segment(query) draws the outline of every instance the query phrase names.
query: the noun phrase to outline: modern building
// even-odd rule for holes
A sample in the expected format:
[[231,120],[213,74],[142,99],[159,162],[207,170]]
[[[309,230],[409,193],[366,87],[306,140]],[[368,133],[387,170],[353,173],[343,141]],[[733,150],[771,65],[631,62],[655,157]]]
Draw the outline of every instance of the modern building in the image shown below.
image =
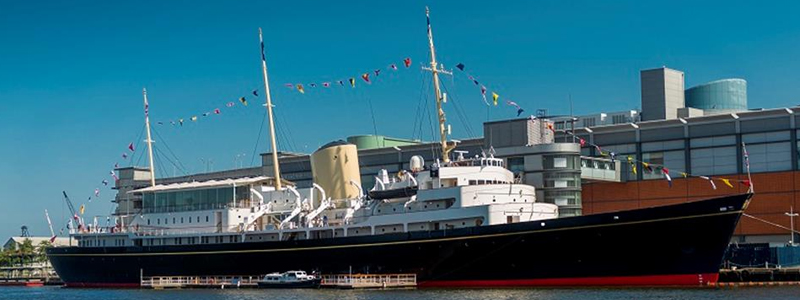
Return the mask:
[[[632,124],[607,125],[581,129],[576,131],[579,136],[610,151],[614,151],[623,163],[623,182],[611,182],[595,181],[582,186],[583,214],[591,214],[685,202],[715,196],[745,192],[747,187],[737,183],[730,188],[718,180],[715,190],[706,179],[695,177],[683,179],[679,174],[683,172],[695,175],[710,176],[740,180],[747,179],[747,168],[743,155],[743,143],[749,154],[749,166],[756,194],[746,212],[750,217],[743,217],[735,233],[737,242],[765,242],[777,244],[786,243],[790,238],[790,218],[784,213],[800,206],[800,171],[798,164],[800,122],[800,107],[795,107],[705,116],[693,118],[649,121]],[[633,173],[626,161],[627,155],[637,160],[668,166],[673,178],[672,188],[659,171]],[[582,156],[600,156],[596,149],[587,145],[581,149]],[[562,141],[563,137],[557,137],[555,141]]]
[[402,139],[378,135],[361,135],[357,136],[351,136],[347,138],[347,142],[356,145],[357,149],[362,150],[378,148],[397,147],[418,144],[422,143],[418,140],[414,140]]
[[741,112],[747,110],[747,82],[743,79],[726,79],[718,80],[703,84],[690,88],[685,91],[685,99],[687,107],[703,110],[705,115]]
[[685,107],[684,88],[684,72],[663,67],[660,68],[641,71],[641,99],[642,107],[641,120],[646,121],[652,120],[677,119],[677,109]]

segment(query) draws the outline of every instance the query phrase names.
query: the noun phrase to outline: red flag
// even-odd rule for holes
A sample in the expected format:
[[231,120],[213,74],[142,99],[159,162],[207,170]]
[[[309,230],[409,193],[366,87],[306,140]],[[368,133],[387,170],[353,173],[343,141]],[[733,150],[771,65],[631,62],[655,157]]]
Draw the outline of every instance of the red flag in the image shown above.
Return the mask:
[[586,144],[586,140],[582,138],[579,139],[580,145],[582,147],[584,147]]
[[409,68],[411,64],[411,62],[412,62],[410,58],[405,58],[403,61],[404,64],[406,68]]
[[131,143],[129,143],[128,149],[133,152],[135,151],[134,145],[131,141]]
[[225,105],[228,107],[232,107],[236,104],[233,102],[229,102]]
[[50,239],[50,241],[49,239],[50,243],[52,243],[56,240],[57,236],[55,235],[53,235]]
[[751,185],[751,184],[750,180],[744,180],[740,181],[742,184],[748,187],[752,186]]
[[322,83],[323,87],[330,87],[330,82],[324,82]]
[[284,86],[290,89],[294,89],[294,85],[291,83],[287,83],[285,84],[284,85]]
[[218,108],[214,110],[215,115],[216,114],[220,114],[221,112],[219,108]]
[[361,75],[361,77],[365,82],[370,83],[369,74],[370,73],[365,73]]

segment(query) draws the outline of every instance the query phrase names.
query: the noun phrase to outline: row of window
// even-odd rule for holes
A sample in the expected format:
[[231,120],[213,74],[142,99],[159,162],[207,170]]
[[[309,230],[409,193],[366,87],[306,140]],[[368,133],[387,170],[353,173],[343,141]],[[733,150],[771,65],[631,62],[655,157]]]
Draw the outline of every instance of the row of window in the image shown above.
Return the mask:
[[[185,220],[188,220],[188,223],[192,223],[192,221],[193,217],[189,216],[191,217],[180,217],[181,218],[173,217],[172,220],[172,224],[178,224],[178,221],[180,221],[180,224],[183,224]],[[155,225],[162,225],[161,218],[155,218]],[[164,218],[163,224],[165,225],[169,224],[169,218]],[[196,216],[196,223],[200,223],[201,221],[201,216]],[[209,222],[209,216],[205,216],[205,223]],[[147,225],[151,225],[151,220],[149,217],[147,220]]]

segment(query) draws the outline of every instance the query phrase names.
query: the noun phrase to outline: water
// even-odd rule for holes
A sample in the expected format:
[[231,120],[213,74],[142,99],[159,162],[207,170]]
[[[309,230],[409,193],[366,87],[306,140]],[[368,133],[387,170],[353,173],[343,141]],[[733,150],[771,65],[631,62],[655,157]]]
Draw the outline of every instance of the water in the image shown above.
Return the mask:
[[711,288],[683,289],[433,289],[411,290],[262,290],[251,289],[201,290],[202,289],[186,290],[90,289],[66,289],[55,287],[26,288],[22,287],[0,287],[0,299],[28,299],[47,300],[51,299],[132,300],[196,300],[213,299],[236,300],[299,300],[304,299],[356,300],[367,299],[390,300],[420,300],[435,299],[440,300],[503,299],[541,299],[545,300],[566,299],[608,300],[621,299],[775,299],[800,299],[800,287],[796,286],[786,287],[758,287],[715,289]]

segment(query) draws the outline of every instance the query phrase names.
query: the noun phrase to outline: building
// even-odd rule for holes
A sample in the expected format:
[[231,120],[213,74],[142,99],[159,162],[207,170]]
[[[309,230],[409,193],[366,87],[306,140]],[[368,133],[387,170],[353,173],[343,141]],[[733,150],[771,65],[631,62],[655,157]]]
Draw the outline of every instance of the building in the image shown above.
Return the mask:
[[[684,179],[675,174],[685,172],[696,175],[714,176],[735,179],[748,179],[742,149],[744,143],[749,154],[750,169],[756,193],[746,213],[753,217],[743,217],[735,233],[736,241],[744,243],[766,242],[776,244],[786,243],[790,238],[790,218],[783,213],[800,206],[800,170],[798,166],[800,115],[795,107],[712,115],[692,118],[648,121],[632,124],[607,125],[581,129],[576,131],[579,136],[610,151],[614,151],[622,161],[629,155],[637,160],[668,166],[673,177],[673,186],[670,188],[662,173],[657,171],[650,173],[640,171],[634,175],[627,162],[623,163],[624,174],[622,182],[596,181],[582,185],[583,214],[591,214],[677,203],[717,196],[745,192],[747,187],[739,184],[729,187],[720,182],[714,190],[707,180],[695,177]],[[588,146],[581,149],[582,156],[598,156],[597,150]],[[784,227],[771,226],[767,221]]]
[[555,124],[555,128],[559,130],[568,130],[589,127],[618,124],[631,123],[640,121],[639,111],[635,110],[625,110],[627,111],[609,112],[604,112],[592,114],[575,116],[573,117],[568,116],[550,117],[548,118]]
[[347,138],[347,142],[356,145],[357,149],[362,150],[377,148],[397,147],[418,144],[422,143],[418,140],[414,140],[402,139],[377,135],[361,135],[357,136],[351,136]]
[[[43,242],[49,242],[51,238],[49,237],[11,237],[4,243],[3,248],[4,250],[11,249],[19,249],[19,247],[26,239],[31,241],[33,246],[37,247]],[[66,237],[57,237],[51,244],[58,247],[63,246],[70,246],[70,239]]]
[[707,115],[740,112],[747,110],[747,82],[743,79],[722,79],[703,84],[690,88],[685,91],[685,96],[686,106],[688,107],[702,110]]
[[653,120],[674,119],[678,118],[677,109],[685,107],[684,88],[684,72],[664,67],[660,68],[641,71],[641,97],[642,109],[641,120],[646,121]]

